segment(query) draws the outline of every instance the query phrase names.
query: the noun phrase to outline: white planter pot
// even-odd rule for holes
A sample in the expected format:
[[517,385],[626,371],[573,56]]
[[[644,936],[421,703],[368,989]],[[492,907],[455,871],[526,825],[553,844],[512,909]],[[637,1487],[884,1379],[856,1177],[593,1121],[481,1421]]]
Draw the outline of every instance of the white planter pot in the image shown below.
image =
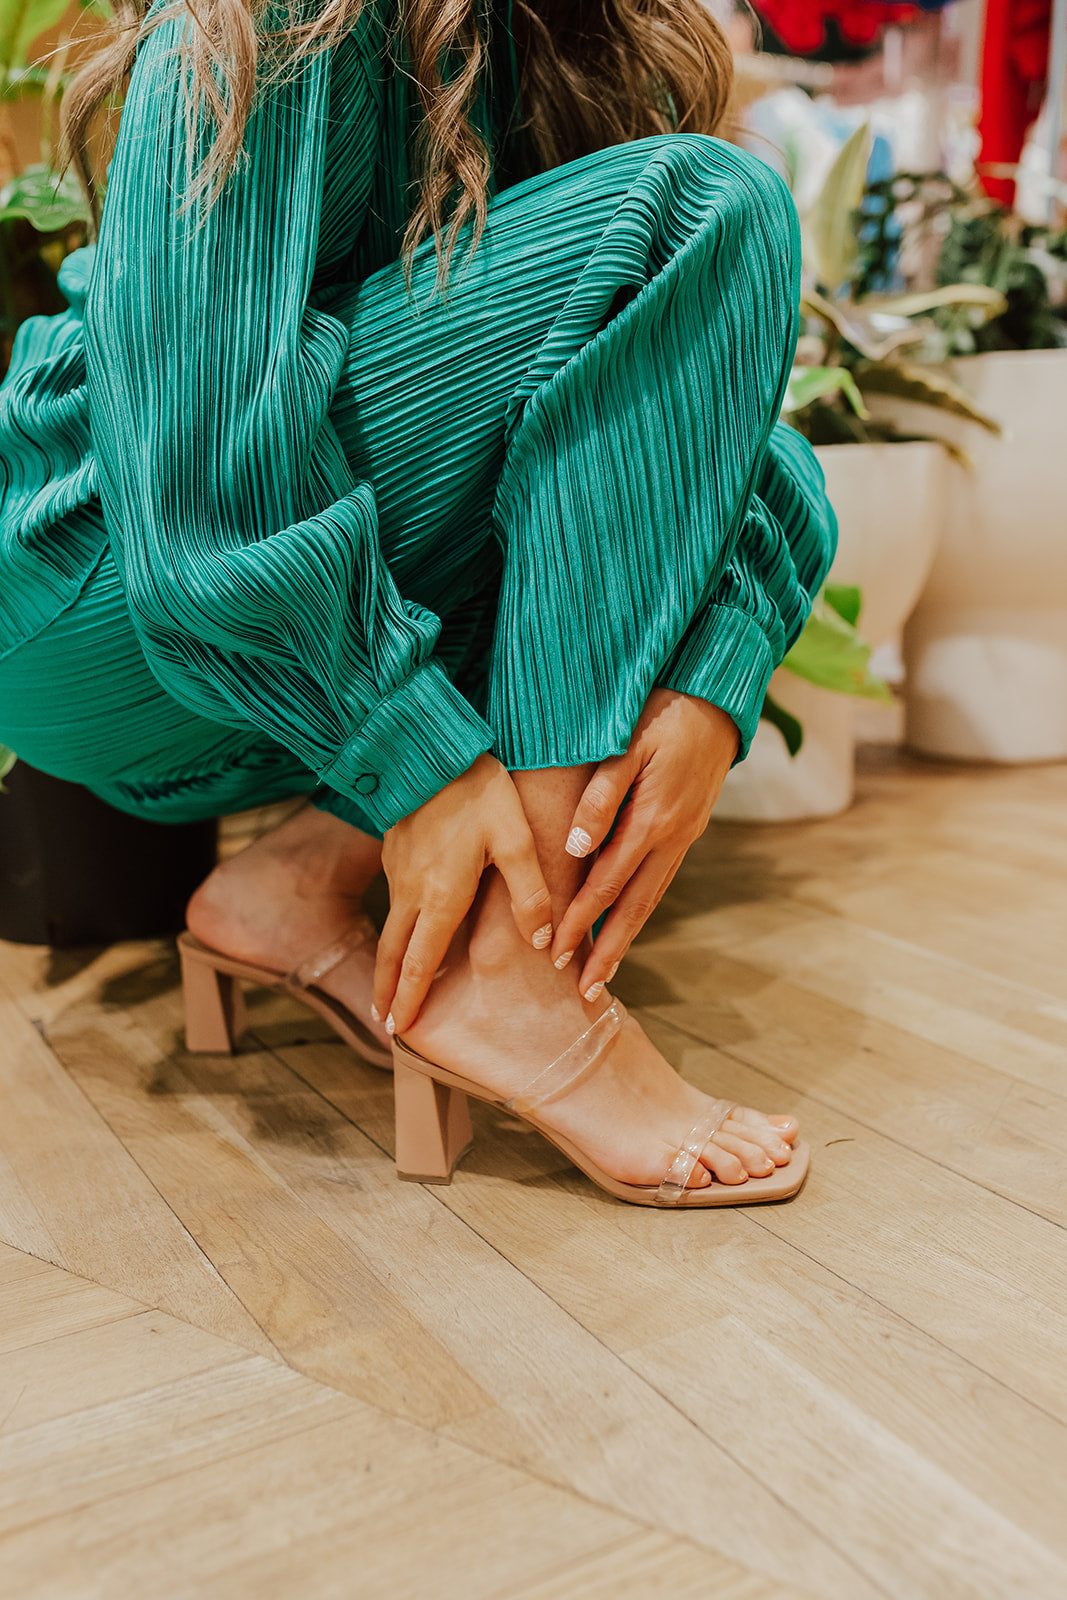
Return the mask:
[[[933,560],[943,514],[946,456],[940,446],[925,443],[829,446],[816,451],[826,477],[828,494],[840,520],[839,546],[830,577],[832,582],[859,586],[864,594],[859,630],[873,647],[896,636],[923,589]],[[762,722],[746,761],[730,771],[713,815],[720,821],[796,821],[836,815],[850,804],[854,790],[854,725],[857,703],[853,698],[815,687],[782,668],[772,678],[769,693],[801,722],[805,738],[798,756],[791,758],[780,733],[771,725]]]
[[999,440],[972,424],[954,422],[951,432],[975,462],[973,472],[950,464],[946,525],[929,581],[904,635],[907,678],[906,740],[918,752],[954,759],[1010,763],[1067,759],[1067,351],[996,352],[954,362],[954,376],[1006,429]]

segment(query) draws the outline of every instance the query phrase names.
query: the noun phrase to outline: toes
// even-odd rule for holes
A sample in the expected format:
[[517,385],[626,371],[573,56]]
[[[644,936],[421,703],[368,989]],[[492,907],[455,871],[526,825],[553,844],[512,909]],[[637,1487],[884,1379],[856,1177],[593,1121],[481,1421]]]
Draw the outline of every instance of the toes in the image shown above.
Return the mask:
[[738,1156],[718,1142],[721,1136],[717,1135],[715,1140],[705,1147],[701,1159],[705,1169],[709,1170],[722,1183],[736,1185],[747,1181],[749,1175]]
[[791,1117],[768,1118],[761,1113],[745,1108],[739,1111],[724,1124],[724,1130],[751,1143],[758,1144],[777,1165],[787,1164],[790,1158],[792,1144],[799,1130],[795,1119]]
[[741,1137],[724,1129],[715,1135],[713,1143],[736,1157],[747,1174],[753,1177],[763,1177],[769,1175],[776,1165],[775,1157],[760,1145],[754,1142],[748,1137]]

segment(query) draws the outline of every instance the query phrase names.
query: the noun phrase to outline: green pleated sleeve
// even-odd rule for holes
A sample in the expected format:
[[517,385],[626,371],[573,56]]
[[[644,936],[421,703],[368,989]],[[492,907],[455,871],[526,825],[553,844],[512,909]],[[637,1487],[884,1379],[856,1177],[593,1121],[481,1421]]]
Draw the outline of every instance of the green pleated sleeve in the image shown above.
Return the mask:
[[744,760],[755,736],[769,679],[803,630],[816,593],[827,574],[837,546],[837,520],[826,495],[823,473],[809,443],[798,433],[781,422],[773,427],[745,521],[725,574],[698,613],[659,681],[665,686],[705,698],[731,714],[742,736],[736,760]]
[[165,22],[143,40],[123,113],[85,316],[87,388],[102,507],[136,629],[151,670],[175,698],[212,721],[262,730],[294,753],[329,787],[352,798],[383,831],[430,797],[492,745],[492,732],[450,682],[434,655],[440,619],[399,594],[379,550],[374,488],[355,479],[327,414],[349,342],[345,326],[310,303],[319,250],[327,132],[342,127],[349,192],[369,193],[378,151],[378,101],[371,48],[352,40],[343,103],[331,106],[331,53],[305,60],[293,81],[271,88],[252,115],[246,141],[248,155],[204,224],[177,213],[188,182],[179,64],[172,48],[186,19]]

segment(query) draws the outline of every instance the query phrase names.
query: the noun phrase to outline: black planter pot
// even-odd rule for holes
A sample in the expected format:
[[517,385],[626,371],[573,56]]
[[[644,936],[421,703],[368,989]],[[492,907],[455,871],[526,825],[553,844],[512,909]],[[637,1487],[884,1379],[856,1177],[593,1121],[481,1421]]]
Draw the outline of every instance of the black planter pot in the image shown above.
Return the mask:
[[146,822],[113,809],[81,786],[45,775],[20,762],[8,773],[0,799],[0,938],[14,942],[66,947],[168,935],[182,928],[187,899],[216,863],[217,822],[176,826]]

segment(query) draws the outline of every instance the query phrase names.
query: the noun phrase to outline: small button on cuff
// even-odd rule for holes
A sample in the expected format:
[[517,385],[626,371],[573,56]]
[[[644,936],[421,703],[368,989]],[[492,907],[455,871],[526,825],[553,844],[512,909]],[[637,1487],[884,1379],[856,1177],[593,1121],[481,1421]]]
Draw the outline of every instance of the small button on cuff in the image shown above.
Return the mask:
[[363,796],[373,795],[380,786],[380,776],[374,773],[363,773],[358,775],[354,782],[353,786],[356,793]]

